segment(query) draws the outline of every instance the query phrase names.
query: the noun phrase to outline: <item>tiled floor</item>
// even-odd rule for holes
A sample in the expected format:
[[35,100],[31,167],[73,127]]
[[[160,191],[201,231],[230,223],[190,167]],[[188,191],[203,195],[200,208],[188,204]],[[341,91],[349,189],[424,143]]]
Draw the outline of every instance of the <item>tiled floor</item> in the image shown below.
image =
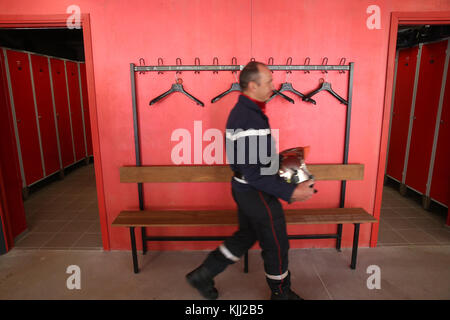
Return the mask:
[[380,225],[377,246],[402,246],[425,245],[450,245],[450,227],[446,226],[447,209],[432,202],[432,204],[429,211],[423,209],[421,202],[421,197],[414,192],[408,189],[406,196],[404,197],[400,195],[397,185],[393,182],[389,181],[385,186],[383,190],[383,197],[380,218]]
[[16,248],[37,249],[60,249],[64,250],[81,249],[102,250],[102,245],[96,193],[95,174],[93,164],[84,165],[82,163],[67,171],[64,179],[48,182],[41,186],[33,188],[28,198],[24,201],[28,230],[17,239],[15,244]]
[[[95,184],[93,166],[89,165],[67,175],[64,181],[57,181],[42,189],[43,193],[32,195],[26,203],[27,211],[31,221],[30,231],[11,251],[0,257],[0,299],[131,299],[180,300],[203,299],[185,282],[185,274],[200,264],[207,255],[208,251],[149,251],[146,255],[138,254],[140,273],[133,274],[130,251],[102,251],[95,197]],[[289,254],[292,288],[304,298],[310,300],[325,300],[432,299],[450,299],[450,230],[445,225],[446,210],[435,208],[430,212],[423,210],[419,199],[400,196],[396,189],[386,185],[384,189],[379,240],[377,248],[359,248],[356,271],[349,268],[351,248],[344,248],[340,254],[334,249],[292,249]],[[260,250],[251,250],[248,275],[242,272],[243,262],[239,261],[214,279],[221,300],[257,300],[269,298],[269,291],[265,282],[263,263]],[[79,266],[81,289],[71,290],[67,287],[69,275],[66,268],[74,265]],[[373,265],[379,268],[380,288],[369,288],[368,284],[373,272]],[[23,248],[34,248],[39,250],[23,250]]]

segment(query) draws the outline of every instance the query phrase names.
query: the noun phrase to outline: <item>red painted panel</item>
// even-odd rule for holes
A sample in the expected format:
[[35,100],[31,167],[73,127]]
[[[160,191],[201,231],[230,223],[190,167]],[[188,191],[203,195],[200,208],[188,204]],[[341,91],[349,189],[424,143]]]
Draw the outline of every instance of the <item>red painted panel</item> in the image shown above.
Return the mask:
[[43,178],[43,174],[41,156],[35,110],[32,89],[30,69],[28,54],[21,52],[7,50],[7,54],[15,109],[22,159],[25,175],[26,184],[29,185]]
[[387,169],[387,174],[392,177],[400,181],[402,180],[402,176],[406,149],[411,107],[414,85],[414,81],[417,59],[418,47],[399,50],[396,85],[393,110]]
[[40,132],[46,172],[47,176],[58,171],[60,167],[56,131],[53,106],[49,72],[48,63],[48,58],[43,56],[35,55],[31,54],[32,65],[36,96]]
[[448,206],[449,205],[450,181],[450,170],[449,166],[450,162],[450,87],[450,62],[447,71],[447,76],[441,116],[437,146],[434,167],[430,193],[430,197]]
[[2,115],[0,118],[0,194],[0,207],[3,207],[3,216],[2,216],[4,231],[7,236],[8,247],[13,247],[13,239],[27,228],[25,213],[22,197],[22,180],[20,172],[19,161],[16,140],[14,132],[13,121],[9,97],[4,57],[2,51],[0,51],[0,114]]
[[80,91],[78,71],[77,63],[66,61],[67,77],[69,92],[70,104],[70,108],[72,124],[72,130],[75,148],[76,159],[77,161],[86,157],[86,152],[85,147],[83,125]]
[[431,155],[437,111],[439,100],[443,70],[445,59],[445,53],[447,46],[447,41],[443,41],[436,43],[423,45],[416,100],[412,133],[406,180],[406,185],[416,190],[421,193],[425,194]]
[[58,130],[63,168],[75,162],[73,151],[72,137],[70,125],[69,110],[68,104],[66,83],[65,74],[64,61],[52,58],[50,59],[51,65],[51,70],[53,83],[53,87],[57,117]]
[[92,139],[91,130],[89,110],[89,106],[87,86],[86,71],[86,67],[85,63],[80,63],[80,70],[82,90],[83,106],[84,116],[84,120],[86,136],[87,151],[89,156],[93,155]]

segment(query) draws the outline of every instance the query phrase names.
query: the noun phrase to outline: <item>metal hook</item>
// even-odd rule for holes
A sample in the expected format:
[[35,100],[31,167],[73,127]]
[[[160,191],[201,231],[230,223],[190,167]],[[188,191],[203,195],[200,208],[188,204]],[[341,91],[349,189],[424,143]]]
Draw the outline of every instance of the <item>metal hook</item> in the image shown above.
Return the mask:
[[[322,64],[323,66],[327,65],[328,61],[328,58],[326,57],[324,57],[323,61],[322,59]],[[322,73],[328,73],[328,71],[326,70],[322,70]]]
[[[181,67],[182,63],[181,58],[176,58],[176,63],[177,67],[179,64]],[[182,72],[181,71],[177,71],[176,74],[181,74]]]
[[[292,57],[288,57],[287,62],[286,60],[286,65],[292,65]],[[292,73],[292,71],[291,70],[287,70],[286,73]]]
[[[305,60],[304,64],[305,66],[310,65],[310,57],[306,57]],[[310,72],[309,70],[305,70],[304,73],[310,73]]]
[[[219,65],[218,59],[219,58],[215,57],[213,59],[213,65]],[[218,71],[213,71],[213,73],[218,74]]]
[[[158,58],[158,66],[163,66],[163,59],[162,58]],[[158,71],[158,74],[162,74],[165,72],[161,71]]]
[[[340,66],[344,66],[345,64],[346,58],[341,58],[340,62],[339,63]],[[339,73],[345,73],[345,70],[339,70]]]
[[[200,59],[197,57],[196,56],[194,64],[197,66],[200,66]],[[197,70],[193,72],[195,73],[193,74],[198,74],[201,72]],[[198,65],[197,63],[198,60]]]
[[[238,58],[234,57],[232,59],[232,65],[237,65],[237,59]],[[238,72],[236,71],[232,71],[232,73],[236,74]]]
[[[145,60],[142,58],[140,58],[139,61],[139,65],[141,66],[145,66]],[[145,74],[145,71],[140,71],[139,74]]]
[[[273,57],[269,57],[268,61],[268,65],[273,65],[274,63],[274,58]],[[270,71],[273,73],[273,70]]]

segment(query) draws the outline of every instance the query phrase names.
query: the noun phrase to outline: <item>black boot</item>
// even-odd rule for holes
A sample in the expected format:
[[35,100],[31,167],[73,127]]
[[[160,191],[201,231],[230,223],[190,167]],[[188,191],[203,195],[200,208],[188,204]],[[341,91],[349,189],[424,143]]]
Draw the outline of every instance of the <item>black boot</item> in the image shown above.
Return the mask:
[[202,265],[185,276],[189,284],[198,290],[201,295],[205,298],[210,300],[214,300],[218,298],[218,292],[214,285],[213,277],[207,268]]
[[291,290],[290,273],[290,271],[287,276],[282,280],[274,280],[267,278],[266,279],[269,286],[272,292],[271,295],[271,300],[304,300],[299,296],[295,293],[295,292]]
[[284,292],[272,292],[271,296],[271,300],[304,300],[289,288],[286,289],[282,291]]

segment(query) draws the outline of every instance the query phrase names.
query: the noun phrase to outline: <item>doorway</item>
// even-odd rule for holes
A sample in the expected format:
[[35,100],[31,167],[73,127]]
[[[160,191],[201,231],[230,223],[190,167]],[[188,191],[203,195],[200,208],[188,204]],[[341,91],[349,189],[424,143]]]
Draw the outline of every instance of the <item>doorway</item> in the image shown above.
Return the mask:
[[[42,168],[39,177],[31,179],[27,175],[31,165],[25,165],[24,160],[30,162],[29,157],[23,157],[24,147],[14,141],[9,144],[16,148],[16,166],[20,182],[20,191],[4,197],[8,205],[21,209],[24,213],[24,218],[20,217],[20,210],[9,210],[6,220],[8,247],[39,249],[109,249],[107,232],[100,232],[106,228],[102,198],[98,202],[97,196],[102,188],[101,177],[97,176],[100,167],[95,158],[98,138],[96,132],[95,101],[93,93],[92,54],[90,50],[90,31],[87,15],[83,15],[83,29],[68,29],[62,17],[58,23],[41,21],[32,23],[27,19],[22,23],[18,21],[3,23],[0,30],[1,53],[6,59],[10,58],[21,71],[31,71],[32,103],[35,112],[37,131],[36,143],[29,143],[24,135],[18,133],[17,120],[22,120],[14,117],[15,105],[11,110],[12,120],[12,140],[22,140],[24,145],[28,144],[39,150],[39,156],[32,161],[40,163],[34,167]],[[9,99],[14,96],[11,84],[13,73],[9,73],[6,82],[8,87],[6,93]],[[65,115],[68,120],[67,124],[59,123],[65,118],[60,109],[64,99],[69,107]],[[3,190],[11,189],[11,180],[3,179]],[[43,124],[43,120],[50,120],[54,118],[54,127],[50,128]],[[49,106],[48,118],[39,103]],[[36,81],[36,76],[47,75],[46,81]],[[53,145],[49,147],[49,131],[53,133]],[[64,152],[64,141],[70,143],[69,152]],[[46,101],[41,91],[49,88]],[[3,173],[14,166],[2,166]],[[42,87],[42,82],[51,83],[46,87]],[[15,56],[25,57],[26,61],[22,61]],[[25,97],[24,92],[18,99]],[[70,139],[64,139],[65,133]],[[67,153],[71,159],[67,162]],[[18,197],[22,201],[19,206]],[[90,60],[89,66],[84,65]],[[84,30],[85,24],[89,30]],[[88,131],[93,131],[91,137]]]
[[[444,82],[448,77],[448,60],[450,36],[450,13],[393,13],[391,19],[391,29],[382,134],[375,206],[375,213],[380,213],[380,223],[372,229],[371,246],[378,245],[419,245],[428,244],[437,245],[450,243],[450,230],[446,225],[448,213],[448,170],[442,164],[449,156],[443,145],[448,144],[448,131],[441,121],[447,122],[447,114],[450,86]],[[436,110],[430,111],[430,103]]]

